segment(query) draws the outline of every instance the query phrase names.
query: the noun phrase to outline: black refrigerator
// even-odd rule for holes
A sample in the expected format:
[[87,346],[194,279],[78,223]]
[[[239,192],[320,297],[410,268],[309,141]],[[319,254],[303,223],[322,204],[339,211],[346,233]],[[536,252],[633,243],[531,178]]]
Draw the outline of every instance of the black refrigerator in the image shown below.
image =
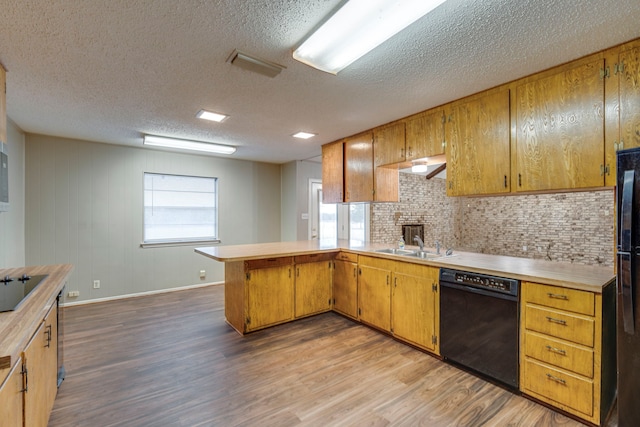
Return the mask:
[[640,277],[640,148],[619,151],[617,155],[617,230],[618,234],[617,245],[617,360],[618,382],[618,415],[620,427],[640,426],[640,301],[638,281]]

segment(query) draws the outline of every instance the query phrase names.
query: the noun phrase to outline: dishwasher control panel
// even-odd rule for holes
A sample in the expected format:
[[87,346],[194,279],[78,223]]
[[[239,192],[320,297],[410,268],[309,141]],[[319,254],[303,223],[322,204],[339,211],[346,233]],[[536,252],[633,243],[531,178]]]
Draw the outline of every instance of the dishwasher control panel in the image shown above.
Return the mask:
[[515,279],[506,278],[476,273],[446,269],[442,268],[440,274],[440,280],[445,282],[485,289],[515,296],[518,296],[518,287],[519,281]]

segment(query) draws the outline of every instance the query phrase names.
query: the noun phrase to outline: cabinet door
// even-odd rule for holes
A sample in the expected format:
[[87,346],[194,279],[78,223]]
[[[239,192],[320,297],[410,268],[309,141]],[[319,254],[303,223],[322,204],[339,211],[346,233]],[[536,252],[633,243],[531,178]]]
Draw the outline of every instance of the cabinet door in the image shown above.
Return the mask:
[[5,427],[23,427],[23,388],[22,361],[18,360],[11,370],[8,376],[0,386],[0,426]]
[[373,150],[372,135],[371,131],[366,133],[352,137],[346,139],[344,147],[345,165],[345,202],[366,202],[373,201],[374,185]]
[[291,320],[294,314],[294,294],[292,266],[275,267],[250,270],[247,282],[247,331],[253,330]]
[[619,85],[619,91],[620,139],[623,143],[621,147],[625,149],[632,148],[640,146],[640,47],[636,47],[620,54],[618,63]]
[[439,353],[437,336],[439,335],[437,325],[439,301],[438,294],[439,269],[435,268],[406,263],[399,264],[394,274],[392,297],[392,331],[395,336],[432,352]]
[[599,72],[604,65],[604,60],[598,60],[554,75],[529,82],[516,87],[516,103],[517,191],[524,191],[597,187],[604,185],[604,81]]
[[386,331],[390,331],[391,327],[390,322],[390,294],[391,271],[386,269],[365,265],[359,265],[358,294],[359,320]]
[[333,294],[334,310],[353,318],[357,318],[357,308],[358,304],[357,297],[357,263],[348,261],[335,260],[335,268],[333,274]]
[[374,129],[374,166],[388,165],[403,162],[405,161],[405,125],[402,121],[393,124]]
[[46,427],[53,405],[57,391],[57,312],[55,304],[34,335],[23,353],[24,363],[26,370],[26,384],[24,396],[24,416],[25,426]]
[[322,165],[323,203],[339,203],[343,202],[343,186],[344,182],[343,169],[343,142],[338,142],[322,146]]
[[299,264],[295,266],[296,271],[295,284],[295,316],[296,318],[318,313],[329,311],[331,307],[332,283],[332,261],[323,261],[321,262]]
[[446,123],[447,159],[447,196],[492,194],[509,192],[510,186],[510,125],[509,90],[497,91],[452,107]]
[[406,127],[405,145],[406,147],[406,160],[413,160],[438,155],[444,154],[445,151],[444,146],[444,112],[441,108],[434,110],[429,110],[407,119],[405,127]]

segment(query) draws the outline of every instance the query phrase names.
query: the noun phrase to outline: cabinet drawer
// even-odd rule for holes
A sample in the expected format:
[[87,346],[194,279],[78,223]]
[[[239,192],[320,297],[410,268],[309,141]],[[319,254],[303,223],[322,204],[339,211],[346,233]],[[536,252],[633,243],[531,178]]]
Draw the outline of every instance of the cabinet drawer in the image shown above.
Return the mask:
[[550,310],[535,306],[526,305],[526,318],[525,325],[526,329],[535,331],[580,344],[590,347],[594,346],[595,323],[593,319],[554,310]]
[[527,331],[525,334],[525,355],[546,363],[571,371],[593,379],[594,357],[593,350],[571,344],[567,342],[552,339],[545,336]]
[[595,313],[595,295],[591,292],[546,285],[525,283],[526,288],[525,295],[526,302],[529,302],[563,310],[593,316]]
[[247,270],[267,268],[276,267],[293,264],[293,257],[280,257],[276,258],[270,258],[260,259],[245,261],[245,269]]
[[358,255],[356,254],[343,252],[339,252],[335,257],[336,260],[339,260],[353,262],[357,262],[358,260]]
[[593,382],[533,361],[534,360],[526,359],[524,369],[524,389],[531,391],[537,394],[588,416],[592,416],[593,412]]
[[335,256],[335,253],[318,253],[316,254],[300,255],[294,257],[294,262],[297,264],[310,263],[315,262],[319,262],[333,260]]

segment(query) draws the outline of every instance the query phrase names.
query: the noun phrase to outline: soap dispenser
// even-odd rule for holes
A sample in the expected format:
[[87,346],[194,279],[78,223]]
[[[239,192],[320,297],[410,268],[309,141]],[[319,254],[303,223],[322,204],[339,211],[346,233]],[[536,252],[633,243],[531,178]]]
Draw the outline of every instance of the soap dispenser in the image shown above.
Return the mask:
[[398,241],[398,249],[403,250],[405,247],[405,242],[403,236],[401,236]]

